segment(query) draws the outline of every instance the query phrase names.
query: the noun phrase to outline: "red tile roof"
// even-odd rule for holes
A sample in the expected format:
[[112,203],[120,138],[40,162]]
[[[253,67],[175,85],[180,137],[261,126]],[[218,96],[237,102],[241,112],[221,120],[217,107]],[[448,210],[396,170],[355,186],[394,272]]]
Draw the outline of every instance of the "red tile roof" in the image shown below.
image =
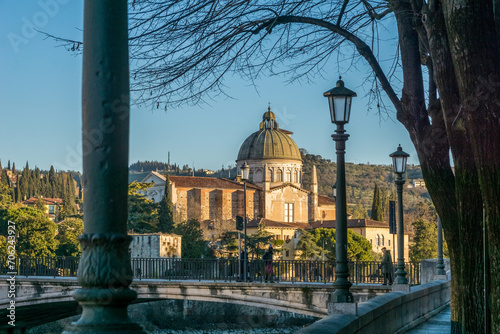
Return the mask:
[[[205,177],[189,176],[178,176],[170,175],[170,181],[175,184],[176,187],[189,188],[201,188],[224,189],[244,189],[244,184],[236,181],[224,178]],[[262,190],[262,188],[254,185],[250,183],[247,183],[247,188],[257,190]],[[152,172],[150,173],[156,176],[163,180],[166,180],[166,177],[156,172]]]
[[[389,224],[385,222],[381,222],[369,219],[347,219],[347,227],[349,228],[372,227],[389,228]],[[316,221],[309,224],[314,228],[336,228],[336,220],[324,220],[323,222]]]
[[[47,205],[62,205],[63,201],[62,199],[58,198],[47,198],[43,197],[41,198],[45,203]],[[22,202],[25,205],[36,204],[36,203],[38,200],[38,198],[36,197],[32,197]]]
[[300,229],[311,229],[311,227],[309,223],[287,222],[283,222],[275,221],[263,218],[259,218],[261,219],[255,219],[249,222],[248,223],[247,227],[251,228],[255,228],[259,226],[259,224],[263,224],[267,227],[281,228]]
[[321,205],[335,205],[335,200],[332,198],[328,196],[320,195],[318,195],[318,204]]

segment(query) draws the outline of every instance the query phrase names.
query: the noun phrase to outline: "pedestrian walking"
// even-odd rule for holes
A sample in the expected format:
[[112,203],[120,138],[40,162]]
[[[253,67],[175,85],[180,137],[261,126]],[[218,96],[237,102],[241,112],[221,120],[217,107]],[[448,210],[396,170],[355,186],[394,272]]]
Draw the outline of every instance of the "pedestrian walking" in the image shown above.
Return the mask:
[[265,277],[265,282],[267,283],[269,279],[271,283],[274,283],[273,276],[273,248],[270,244],[268,249],[265,253],[263,257],[263,258],[265,265],[266,274]]
[[388,250],[384,247],[382,248],[383,256],[382,261],[378,268],[382,270],[384,281],[383,285],[387,285],[387,282],[389,282],[389,286],[393,284],[393,265],[391,257],[390,250]]

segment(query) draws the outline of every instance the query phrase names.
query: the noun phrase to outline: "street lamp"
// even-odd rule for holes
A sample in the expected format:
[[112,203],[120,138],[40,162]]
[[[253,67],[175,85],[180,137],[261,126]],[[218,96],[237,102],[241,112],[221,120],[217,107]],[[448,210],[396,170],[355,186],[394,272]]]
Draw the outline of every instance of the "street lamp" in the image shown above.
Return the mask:
[[398,205],[397,237],[398,245],[398,254],[395,284],[408,284],[407,274],[405,270],[404,255],[404,235],[403,212],[403,185],[405,182],[403,175],[406,171],[406,165],[407,159],[410,155],[403,151],[400,144],[396,152],[389,155],[393,160],[394,173],[398,175],[395,183],[397,187]]
[[247,241],[247,213],[246,186],[246,182],[249,178],[249,174],[250,168],[246,161],[245,161],[243,165],[240,167],[241,173],[241,179],[243,180],[244,186],[244,244],[244,282],[247,282],[248,260]]
[[332,295],[332,302],[342,303],[354,301],[352,293],[349,290],[352,284],[348,281],[349,271],[347,257],[347,219],[346,196],[345,171],[345,143],[349,136],[345,134],[344,125],[349,122],[352,97],[356,97],[356,93],[344,87],[344,83],[339,76],[336,87],[322,94],[328,98],[332,123],[336,124],[336,133],[331,136],[336,143],[337,165],[337,180],[335,189],[336,213],[336,242],[335,249],[336,253],[335,280],[333,284],[335,291]]
[[336,182],[332,187],[332,194],[334,199],[336,199],[337,195],[337,187]]

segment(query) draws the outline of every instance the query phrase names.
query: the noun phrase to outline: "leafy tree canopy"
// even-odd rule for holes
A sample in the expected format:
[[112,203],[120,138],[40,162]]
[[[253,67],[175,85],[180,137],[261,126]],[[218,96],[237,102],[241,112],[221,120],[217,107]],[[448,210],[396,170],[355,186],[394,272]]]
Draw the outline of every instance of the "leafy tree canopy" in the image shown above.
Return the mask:
[[13,206],[7,210],[7,214],[3,217],[2,224],[2,234],[5,235],[6,227],[9,220],[15,223],[17,239],[16,248],[17,255],[23,256],[54,256],[58,243],[55,237],[57,225],[52,221],[42,212],[30,207],[17,207]]
[[145,191],[154,184],[150,183],[141,183],[135,181],[129,184],[128,197],[128,230],[138,233],[153,233],[158,232],[157,227],[158,222],[157,217],[157,205],[151,200],[146,197]]
[[274,235],[265,229],[265,225],[261,223],[258,227],[257,233],[247,236],[248,246],[247,246],[249,254],[247,255],[253,259],[261,259],[265,251],[272,242]]
[[206,244],[203,238],[203,231],[199,221],[195,219],[190,219],[175,226],[174,233],[182,236],[182,258],[199,258],[207,256],[208,252]]
[[80,256],[81,254],[80,244],[77,237],[83,234],[83,220],[78,218],[68,218],[58,223],[58,233],[56,237],[59,244],[55,254],[58,256]]
[[[438,255],[437,228],[436,224],[427,221],[423,219],[418,219],[413,223],[415,234],[413,241],[410,245],[409,250],[410,259],[415,262],[419,262],[423,259],[435,259]],[[448,252],[446,243],[443,243],[443,247],[444,255],[447,256]]]

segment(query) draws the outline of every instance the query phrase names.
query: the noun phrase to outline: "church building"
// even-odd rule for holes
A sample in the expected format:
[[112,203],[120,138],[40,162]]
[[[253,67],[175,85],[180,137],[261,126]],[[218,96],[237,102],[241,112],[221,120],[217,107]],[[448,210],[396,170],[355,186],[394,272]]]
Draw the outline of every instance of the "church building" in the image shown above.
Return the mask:
[[[302,184],[302,158],[298,147],[290,135],[294,133],[280,128],[274,113],[268,108],[256,130],[241,145],[236,161],[238,169],[246,162],[250,168],[249,179],[246,185],[246,205],[249,222],[247,226],[248,234],[256,233],[260,223],[278,239],[286,241],[286,245],[291,245],[290,241],[296,239],[298,229],[312,229],[318,222],[335,220],[335,202],[332,198],[318,194],[316,168],[313,167],[311,178],[312,184],[310,189],[303,189]],[[234,179],[170,175],[172,199],[176,221],[183,221],[194,218],[200,221],[206,241],[217,239],[224,231],[236,231],[235,216],[244,216],[244,184],[239,175]],[[164,193],[166,177],[156,172],[152,172],[141,182],[154,183],[147,191],[147,196],[156,202],[160,201]],[[294,257],[292,253],[283,258]]]

